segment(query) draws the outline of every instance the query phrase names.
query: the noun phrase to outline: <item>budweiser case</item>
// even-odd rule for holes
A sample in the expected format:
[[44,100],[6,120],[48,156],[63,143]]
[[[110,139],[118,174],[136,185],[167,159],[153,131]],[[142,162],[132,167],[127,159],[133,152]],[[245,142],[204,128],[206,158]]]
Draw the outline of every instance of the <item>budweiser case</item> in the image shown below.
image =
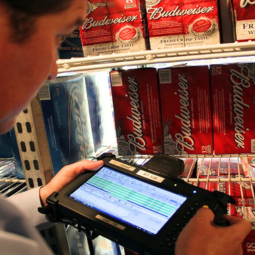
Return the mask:
[[209,75],[208,66],[200,66],[198,67],[191,67],[169,68],[159,70],[161,109],[163,127],[164,145],[164,153],[170,155],[187,154],[208,154],[212,153],[213,146],[212,141],[211,101],[210,100]]
[[255,109],[254,97],[255,93],[255,73],[254,75],[255,65],[247,62],[247,64],[214,65],[211,66],[211,85],[213,109],[214,143],[214,149],[216,154],[233,153],[255,153],[255,129],[252,116],[253,116]]
[[143,27],[143,19],[141,18],[140,5],[139,0],[119,1],[90,0],[88,3],[87,17],[84,23],[80,28],[81,39],[83,47],[84,56],[117,53],[122,53],[135,51],[146,50],[146,42]]
[[138,69],[122,71],[114,71],[110,72],[114,110],[116,129],[119,155],[151,154],[162,152],[162,146],[163,142],[161,121],[160,118],[159,101],[158,86],[157,71],[153,68],[145,68],[141,69]]
[[146,5],[148,25],[150,46],[151,50],[160,49],[165,49],[175,47],[184,47],[184,31],[182,15],[180,15],[181,5],[179,0],[161,0],[163,1],[157,0],[146,0]]
[[233,0],[235,19],[236,33],[237,41],[242,41],[255,40],[255,2],[250,0]]
[[177,0],[172,1],[170,0],[146,0],[146,4],[150,43],[151,50],[160,49],[165,49],[175,47],[194,46],[215,44],[220,42],[217,0],[187,0],[183,1]]
[[185,42],[185,46],[190,46],[211,45],[220,43],[219,19],[218,16],[219,14],[217,4],[217,0],[182,0],[183,20],[184,32]]

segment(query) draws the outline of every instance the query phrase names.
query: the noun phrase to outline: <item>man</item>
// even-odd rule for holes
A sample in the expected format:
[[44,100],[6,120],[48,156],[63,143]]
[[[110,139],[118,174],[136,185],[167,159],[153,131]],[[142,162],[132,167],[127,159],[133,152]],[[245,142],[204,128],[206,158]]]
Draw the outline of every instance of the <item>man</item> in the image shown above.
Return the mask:
[[[62,37],[69,33],[85,19],[87,5],[85,0],[0,0],[0,25],[1,29],[0,50],[0,84],[1,88],[0,99],[1,108],[0,115],[0,133],[5,133],[12,127],[19,112],[25,109],[30,100],[35,96],[42,83],[47,79],[53,79],[57,74],[57,49]],[[37,188],[12,197],[8,200],[0,198],[0,245],[4,254],[52,254],[32,225],[42,228],[48,220],[37,212],[37,208],[46,205],[46,199],[52,192],[60,190],[69,182],[85,170],[94,170],[100,168],[102,162],[81,161],[65,167],[54,177],[50,183],[41,188]],[[244,220],[226,216],[233,225],[223,228],[218,228],[213,225],[213,213],[208,209],[201,209],[182,232],[177,241],[176,250],[176,255],[211,254],[236,254],[242,254],[241,244],[251,227],[250,223]]]

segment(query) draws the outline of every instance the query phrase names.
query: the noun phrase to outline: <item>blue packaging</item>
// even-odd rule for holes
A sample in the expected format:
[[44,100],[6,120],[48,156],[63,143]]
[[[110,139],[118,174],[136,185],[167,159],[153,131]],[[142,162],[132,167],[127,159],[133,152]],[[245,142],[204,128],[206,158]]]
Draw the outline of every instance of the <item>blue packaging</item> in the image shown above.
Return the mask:
[[10,140],[9,133],[4,133],[6,134],[0,135],[0,158],[11,158],[12,156],[11,145]]
[[109,71],[98,71],[90,74],[85,74],[85,79],[87,94],[89,109],[92,130],[93,136],[94,146],[97,153],[100,153],[103,149],[111,147],[116,145],[116,135],[114,121],[113,106],[112,102],[111,87],[109,81]]
[[59,134],[57,126],[57,124],[54,112],[53,102],[51,98],[50,93],[49,84],[45,84],[41,89],[39,92],[39,96],[41,103],[45,126],[48,142],[51,157],[52,161],[53,171],[55,175],[64,165],[65,165],[62,159],[63,156],[62,153],[60,145]]
[[72,33],[67,36],[60,45],[58,51],[59,55],[59,59],[69,59],[75,57],[84,57],[80,36],[79,29],[75,29]]
[[14,173],[18,179],[25,179],[24,173],[22,165],[19,151],[16,137],[15,133],[14,128],[12,130],[8,132],[10,140],[12,153],[14,159],[15,169]]
[[56,169],[56,164],[59,163],[61,157],[61,167],[84,159],[88,159],[94,157],[95,155],[89,112],[86,92],[84,78],[83,74],[76,74],[74,75],[67,75],[61,76],[51,81],[46,82],[44,86],[48,87],[49,93],[48,102],[41,101],[44,118],[46,126],[46,130],[51,153],[54,149],[54,154],[51,154],[53,163],[54,173],[56,173],[59,169],[59,165]]

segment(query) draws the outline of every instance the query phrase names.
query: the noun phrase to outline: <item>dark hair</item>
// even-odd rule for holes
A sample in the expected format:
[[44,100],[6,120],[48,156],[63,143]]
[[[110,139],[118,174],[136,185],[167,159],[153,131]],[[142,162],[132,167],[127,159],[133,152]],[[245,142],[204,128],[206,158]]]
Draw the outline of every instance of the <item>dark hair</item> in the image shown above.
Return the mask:
[[0,4],[3,3],[7,8],[9,14],[11,29],[12,27],[11,40],[14,42],[21,43],[25,41],[32,35],[35,30],[36,26],[36,19],[40,16],[47,14],[52,14],[60,12],[68,9],[70,5],[73,0],[0,0]]

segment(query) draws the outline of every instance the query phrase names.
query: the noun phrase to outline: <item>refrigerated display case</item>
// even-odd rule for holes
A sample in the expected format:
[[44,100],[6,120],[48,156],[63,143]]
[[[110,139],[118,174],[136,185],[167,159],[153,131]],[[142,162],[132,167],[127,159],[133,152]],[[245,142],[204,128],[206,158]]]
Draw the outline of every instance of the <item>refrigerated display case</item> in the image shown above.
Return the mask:
[[[191,47],[177,48],[166,50],[155,50],[118,54],[104,55],[95,57],[77,58],[66,60],[57,60],[59,73],[74,72],[92,73],[97,76],[97,72],[103,70],[108,72],[113,69],[124,69],[142,67],[164,67],[180,65],[207,65],[217,63],[246,62],[253,62],[255,54],[255,42],[248,42],[244,43],[239,43],[221,44],[199,47]],[[219,155],[209,154],[202,155],[198,154],[182,155],[177,156],[187,162],[186,174],[180,177],[189,183],[208,189],[214,189],[221,190],[223,185],[225,188],[225,192],[231,195],[231,183],[239,183],[240,202],[236,208],[229,208],[229,211],[235,210],[239,217],[243,217],[253,223],[255,228],[255,215],[254,210],[250,208],[254,208],[255,198],[253,185],[255,181],[255,176],[248,171],[248,175],[243,177],[241,167],[251,158],[255,158],[255,154],[250,153],[246,154],[223,154]],[[28,189],[45,184],[52,178],[53,174],[51,159],[47,142],[46,133],[43,127],[42,114],[39,98],[36,97],[25,111],[18,117],[15,129],[19,146]],[[120,158],[136,164],[142,165],[152,157],[151,155],[121,156],[116,152],[114,153]],[[220,171],[214,175],[209,174],[215,169],[215,159],[217,163],[216,169],[220,169],[222,161],[224,162],[225,170],[225,177],[221,179]],[[28,150],[24,151],[20,145],[22,141],[29,146],[32,140],[35,146],[35,151]],[[249,209],[247,209],[246,193],[244,188],[250,187],[249,203]],[[234,176],[231,172],[231,165],[234,158],[236,165],[236,172]],[[110,148],[115,151],[111,144],[107,144],[110,146],[103,148],[107,151]],[[27,123],[30,123],[32,129],[27,130]],[[194,176],[195,165],[197,173]],[[206,173],[204,170],[206,164]],[[23,127],[22,131],[19,126]],[[252,252],[255,252],[255,248]]]

